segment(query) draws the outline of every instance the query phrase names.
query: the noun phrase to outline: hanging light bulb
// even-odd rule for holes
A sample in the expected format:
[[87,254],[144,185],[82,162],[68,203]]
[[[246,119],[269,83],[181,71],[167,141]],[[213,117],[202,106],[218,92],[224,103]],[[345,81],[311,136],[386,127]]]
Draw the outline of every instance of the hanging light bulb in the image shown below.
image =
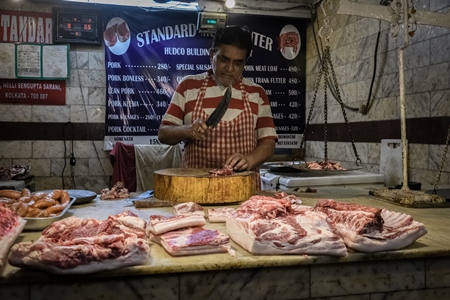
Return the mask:
[[235,5],[235,0],[226,0],[225,5],[228,9],[229,7],[229,9],[234,7]]

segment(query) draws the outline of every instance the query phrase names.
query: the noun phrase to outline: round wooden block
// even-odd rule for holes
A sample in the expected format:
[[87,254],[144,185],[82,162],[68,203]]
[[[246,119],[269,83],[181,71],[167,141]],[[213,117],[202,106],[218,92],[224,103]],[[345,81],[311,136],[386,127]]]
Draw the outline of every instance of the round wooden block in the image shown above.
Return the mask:
[[156,199],[178,202],[193,202],[201,204],[210,204],[233,203],[247,200],[255,194],[256,185],[255,184],[255,173],[251,171],[240,172],[229,176],[212,176],[207,172],[211,169],[199,168],[174,168],[168,169],[158,170],[154,172],[154,195]]

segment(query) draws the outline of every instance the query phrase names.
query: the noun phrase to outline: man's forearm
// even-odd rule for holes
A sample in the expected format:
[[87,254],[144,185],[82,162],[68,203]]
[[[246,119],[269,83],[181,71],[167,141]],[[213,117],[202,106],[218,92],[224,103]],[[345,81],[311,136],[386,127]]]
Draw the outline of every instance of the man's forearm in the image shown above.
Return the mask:
[[258,144],[258,145],[252,152],[247,155],[248,158],[251,163],[251,169],[258,167],[265,162],[271,157],[274,155],[275,147],[275,140],[271,139],[262,142]]
[[187,126],[189,125],[161,125],[158,132],[158,138],[162,144],[175,145],[189,138],[188,133]]

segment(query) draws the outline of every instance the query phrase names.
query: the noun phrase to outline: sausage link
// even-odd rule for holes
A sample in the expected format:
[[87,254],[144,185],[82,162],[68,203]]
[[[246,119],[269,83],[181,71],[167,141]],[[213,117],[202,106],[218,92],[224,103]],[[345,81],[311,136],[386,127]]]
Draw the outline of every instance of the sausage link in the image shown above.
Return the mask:
[[52,199],[42,199],[40,200],[35,202],[32,206],[33,208],[44,209],[48,207],[52,206],[58,203],[56,200]]
[[25,203],[26,203],[30,202],[31,198],[32,197],[27,196],[23,196],[19,198],[18,201]]
[[28,209],[28,205],[27,205],[23,203],[21,203],[16,212],[16,214],[20,216],[21,217],[25,217],[27,213]]
[[52,195],[51,196],[52,199],[56,200],[60,199],[63,193],[63,190],[54,190],[53,192],[48,195]]
[[41,209],[30,207],[28,207],[27,214],[26,213],[25,217],[35,217],[39,214],[40,210]]
[[21,197],[31,197],[31,191],[27,188],[23,188],[21,192]]
[[57,215],[61,213],[64,209],[66,205],[58,204],[51,206],[46,208],[46,211],[51,214],[57,214]]
[[16,190],[7,189],[5,190],[0,190],[0,197],[5,197],[13,199],[19,199],[21,196],[21,192]]
[[50,215],[50,213],[44,209],[42,211],[41,209],[37,215],[35,216],[39,218],[45,217],[49,217]]
[[7,197],[0,197],[0,202],[5,204],[8,205],[9,205],[16,202],[17,201],[16,199],[12,199]]
[[68,191],[64,190],[60,199],[61,204],[64,204],[70,202],[70,197],[68,193]]
[[17,201],[13,203],[8,207],[15,212],[17,212],[17,211],[21,205],[22,203]]
[[47,197],[47,194],[43,192],[39,192],[35,194],[31,197],[32,200],[37,201],[43,199]]

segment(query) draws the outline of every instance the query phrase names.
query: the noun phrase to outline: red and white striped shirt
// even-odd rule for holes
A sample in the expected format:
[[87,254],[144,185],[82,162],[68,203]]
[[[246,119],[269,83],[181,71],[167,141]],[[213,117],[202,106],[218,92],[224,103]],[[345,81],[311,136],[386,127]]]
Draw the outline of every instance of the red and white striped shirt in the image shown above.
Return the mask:
[[[260,142],[266,139],[273,139],[277,140],[277,136],[267,95],[261,86],[245,78],[241,78],[241,80],[233,85],[232,98],[229,106],[225,114],[222,119],[224,121],[231,121],[237,117],[244,109],[244,104],[242,94],[240,90],[240,83],[242,83],[249,101],[251,110],[253,116],[257,142]],[[193,122],[192,117],[197,100],[199,92],[206,77],[210,75],[211,71],[203,73],[184,77],[178,86],[173,96],[167,111],[162,120],[162,124],[167,125],[177,125],[190,124]],[[219,103],[223,96],[223,91],[224,87],[218,86],[216,82],[211,78],[207,84],[203,102],[203,107],[204,111],[208,116],[212,113]]]

